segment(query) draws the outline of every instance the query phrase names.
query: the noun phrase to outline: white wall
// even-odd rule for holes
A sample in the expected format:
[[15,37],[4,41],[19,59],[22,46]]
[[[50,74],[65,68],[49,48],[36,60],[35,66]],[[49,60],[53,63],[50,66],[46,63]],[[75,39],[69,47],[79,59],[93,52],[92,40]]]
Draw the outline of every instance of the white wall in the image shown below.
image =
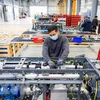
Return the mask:
[[49,3],[48,8],[48,13],[58,13],[58,9],[57,2],[56,0],[48,0]]
[[38,3],[38,2],[35,3],[30,0],[30,6],[47,6],[47,0],[42,0],[42,1]]
[[81,0],[81,6],[80,15],[82,15],[82,19],[85,18],[83,17],[87,15],[87,11],[90,10],[91,12],[92,6],[92,0],[87,0],[87,3],[85,3],[85,0]]
[[99,5],[98,7],[97,14],[99,21],[100,19],[100,4],[100,0],[99,1],[98,5]]
[[30,16],[33,17],[34,17],[35,14],[41,15],[41,11],[43,14],[47,14],[47,6],[30,6]]
[[15,15],[15,20],[18,20],[19,18],[19,7],[14,7]]
[[4,18],[3,20],[3,16],[2,5],[0,5],[0,22],[3,22]]
[[[58,13],[58,9],[57,4],[58,3],[57,0],[48,0],[49,5],[48,6],[48,13]],[[30,1],[30,6],[43,6],[41,7],[46,6],[47,6],[47,0],[43,0],[39,3],[37,3],[37,5],[33,3]]]
[[100,6],[98,6],[97,14],[98,18],[99,21],[100,19]]
[[9,21],[13,21],[13,11],[11,6],[7,6],[7,20]]

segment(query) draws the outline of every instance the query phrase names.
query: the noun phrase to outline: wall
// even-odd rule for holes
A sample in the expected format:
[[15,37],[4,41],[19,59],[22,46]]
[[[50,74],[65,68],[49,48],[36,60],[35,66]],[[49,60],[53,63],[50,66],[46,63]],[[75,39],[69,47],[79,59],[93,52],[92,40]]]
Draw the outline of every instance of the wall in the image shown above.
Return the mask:
[[33,17],[34,17],[35,13],[37,15],[41,15],[42,12],[44,16],[45,15],[47,14],[47,6],[30,6],[30,16]]
[[0,22],[3,22],[4,18],[3,17],[2,5],[0,5]]
[[49,2],[48,7],[48,13],[58,13],[58,8],[56,0],[48,0],[48,4]]
[[[48,13],[58,13],[58,9],[57,2],[56,0],[48,0]],[[31,0],[29,5],[32,6],[47,6],[47,0],[42,0],[41,2],[37,3],[34,4]]]
[[92,12],[91,11],[92,7],[92,0],[81,0],[81,8],[80,13],[82,16],[82,20],[84,17],[85,16],[86,16],[88,11]]
[[29,17],[30,13],[29,12],[31,11],[29,9],[31,8],[29,7],[30,5],[29,1],[28,3],[27,0],[23,0],[22,3],[22,9],[25,13],[26,11],[26,13]]
[[37,3],[32,2],[32,0],[30,0],[29,5],[32,6],[47,6],[47,0],[42,0],[39,2],[35,2]]
[[98,19],[100,20],[100,0],[99,0],[97,12]]

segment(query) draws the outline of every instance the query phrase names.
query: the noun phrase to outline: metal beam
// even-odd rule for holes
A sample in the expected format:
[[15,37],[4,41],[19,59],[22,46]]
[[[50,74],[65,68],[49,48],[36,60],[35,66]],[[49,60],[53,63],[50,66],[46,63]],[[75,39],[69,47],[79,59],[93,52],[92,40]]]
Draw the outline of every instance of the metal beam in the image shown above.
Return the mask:
[[47,0],[47,15],[49,11],[49,0]]
[[12,0],[12,4],[13,16],[14,21],[15,19],[15,15],[14,4],[15,0]]
[[69,1],[70,6],[69,9],[69,13],[71,16],[72,12],[72,2],[74,1],[70,0]]
[[77,10],[76,14],[79,15],[80,10],[81,6],[81,0],[77,0]]
[[92,4],[91,15],[91,20],[93,20],[97,13],[98,1],[99,0],[92,0]]
[[20,7],[21,5],[21,0],[18,0],[18,3]]
[[66,0],[66,15],[68,11],[68,0]]
[[6,12],[6,9],[4,4],[4,0],[2,0],[2,6],[4,19],[5,23],[7,21],[6,14],[5,10]]

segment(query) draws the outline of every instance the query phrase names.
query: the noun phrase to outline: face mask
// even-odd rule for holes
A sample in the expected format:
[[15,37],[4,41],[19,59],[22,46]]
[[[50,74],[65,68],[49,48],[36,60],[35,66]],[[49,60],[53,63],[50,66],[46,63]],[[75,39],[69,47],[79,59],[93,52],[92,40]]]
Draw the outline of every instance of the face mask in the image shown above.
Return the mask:
[[53,40],[57,40],[58,39],[58,35],[54,35],[56,36],[51,36],[49,37]]

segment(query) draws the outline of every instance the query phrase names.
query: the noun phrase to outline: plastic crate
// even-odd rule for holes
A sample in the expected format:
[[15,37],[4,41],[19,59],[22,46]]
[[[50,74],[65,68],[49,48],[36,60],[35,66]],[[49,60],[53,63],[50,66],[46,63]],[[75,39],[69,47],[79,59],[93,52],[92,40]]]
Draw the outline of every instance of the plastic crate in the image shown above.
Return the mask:
[[44,37],[33,37],[33,42],[36,43],[42,43],[44,41]]
[[82,41],[82,36],[75,36],[72,41],[77,43],[81,43]]

